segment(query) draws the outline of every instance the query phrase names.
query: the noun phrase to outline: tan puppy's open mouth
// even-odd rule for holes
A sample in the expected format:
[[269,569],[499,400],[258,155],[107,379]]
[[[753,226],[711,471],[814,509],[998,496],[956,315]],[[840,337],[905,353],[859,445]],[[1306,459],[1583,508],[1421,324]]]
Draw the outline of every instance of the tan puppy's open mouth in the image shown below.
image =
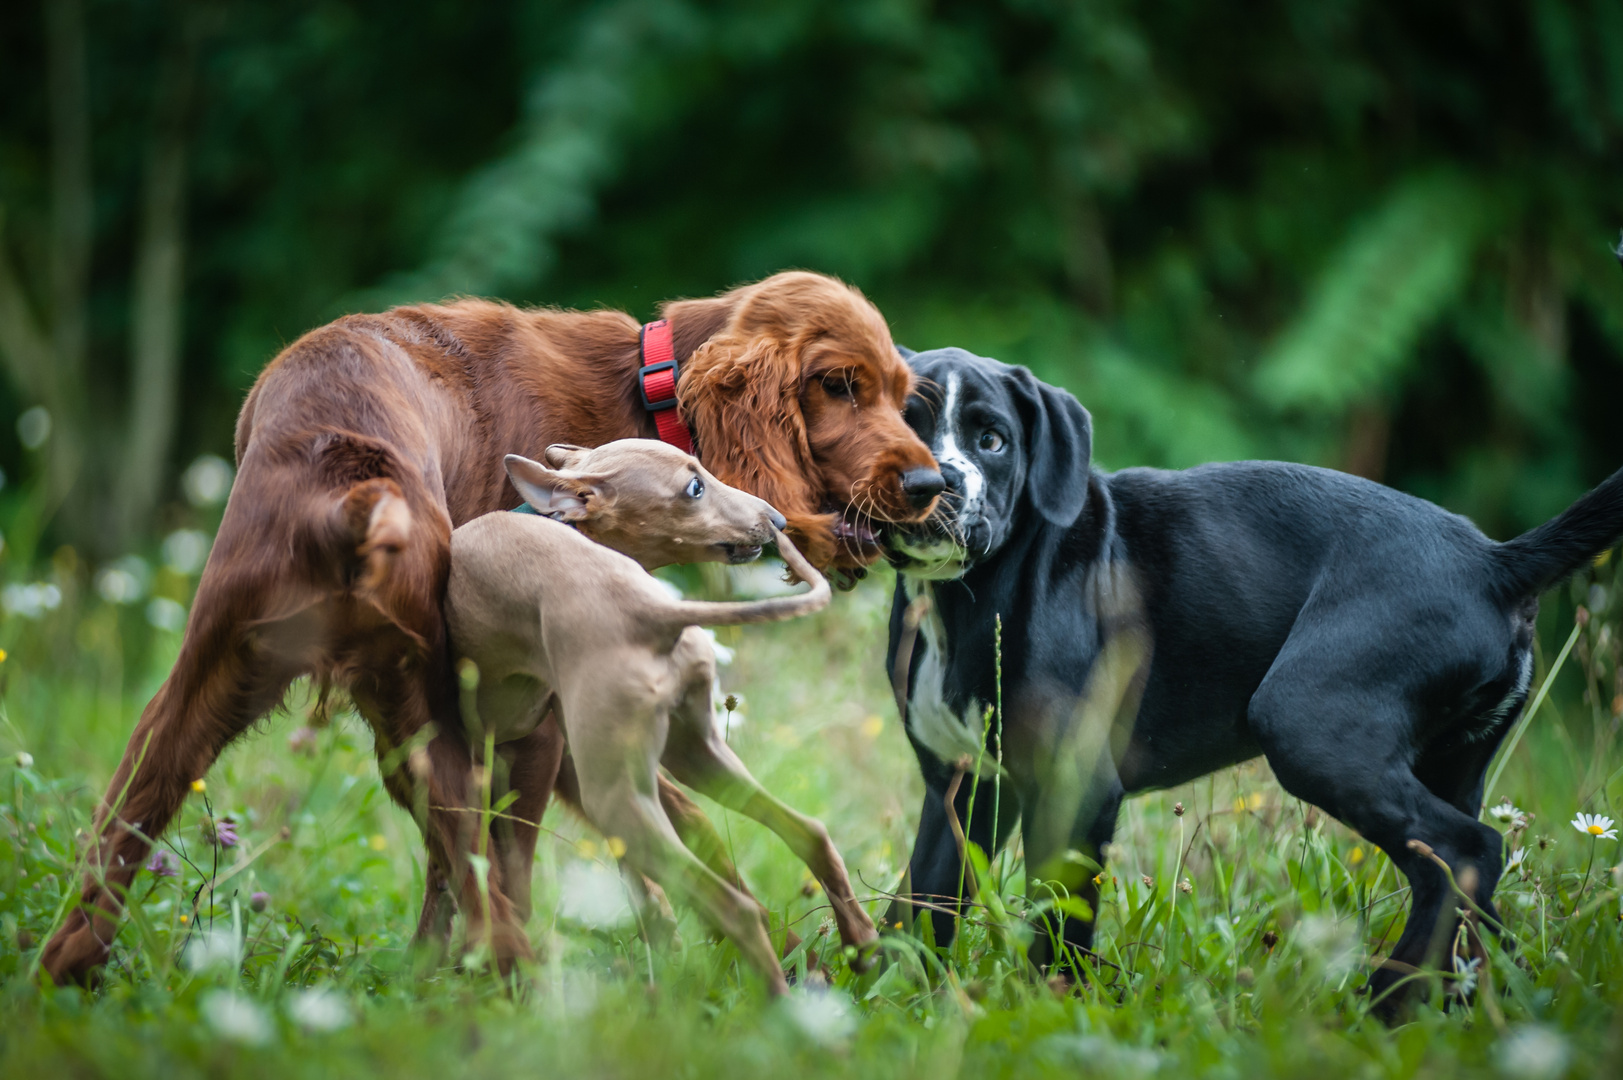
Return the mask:
[[722,543],[715,546],[723,551],[729,564],[744,564],[755,560],[761,555],[763,548],[761,544],[746,544]]

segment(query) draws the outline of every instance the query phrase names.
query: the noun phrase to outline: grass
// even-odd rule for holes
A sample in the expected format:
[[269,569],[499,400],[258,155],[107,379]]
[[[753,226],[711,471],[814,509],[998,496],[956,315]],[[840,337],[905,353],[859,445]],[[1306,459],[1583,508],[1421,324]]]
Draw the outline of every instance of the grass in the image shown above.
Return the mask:
[[[540,959],[514,989],[474,964],[414,975],[405,950],[423,888],[416,826],[382,792],[366,727],[350,713],[293,747],[306,703],[297,697],[221,758],[170,833],[177,875],[142,873],[105,982],[94,992],[39,985],[37,949],[76,891],[79,838],[135,718],[173,658],[179,635],[147,625],[140,606],[95,601],[71,552],[46,570],[63,595],[56,610],[0,622],[0,701],[0,1072],[7,1076],[350,1075],[802,1076],[1196,1075],[1246,1077],[1623,1076],[1623,950],[1617,842],[1584,838],[1567,823],[1577,809],[1613,814],[1623,783],[1614,716],[1619,632],[1606,569],[1587,600],[1597,612],[1498,784],[1533,820],[1512,839],[1529,854],[1500,888],[1500,908],[1519,945],[1508,953],[1488,938],[1486,967],[1422,979],[1412,1019],[1392,1030],[1375,1021],[1361,992],[1367,958],[1384,953],[1401,929],[1407,895],[1384,856],[1320,812],[1283,794],[1259,762],[1126,804],[1100,912],[1097,982],[1061,995],[1026,971],[1018,852],[1006,852],[980,876],[983,900],[951,951],[890,936],[882,965],[858,977],[836,960],[826,986],[807,978],[788,1002],[770,1003],[733,952],[682,911],[678,944],[650,949],[631,926],[613,924],[616,888],[602,840],[555,808],[546,818],[530,932]],[[731,719],[731,740],[757,776],[790,804],[825,820],[876,917],[905,863],[923,791],[881,669],[889,581],[880,575],[815,618],[723,636],[738,652],[723,681],[745,699]],[[757,825],[709,806],[757,895],[813,942],[833,933],[807,871]],[[1546,605],[1543,642],[1560,646],[1573,622],[1566,596]],[[229,816],[240,842],[221,851],[206,841],[207,821]],[[152,586],[183,600],[190,581],[170,572]],[[1470,979],[1480,992],[1462,1001],[1449,988]]]

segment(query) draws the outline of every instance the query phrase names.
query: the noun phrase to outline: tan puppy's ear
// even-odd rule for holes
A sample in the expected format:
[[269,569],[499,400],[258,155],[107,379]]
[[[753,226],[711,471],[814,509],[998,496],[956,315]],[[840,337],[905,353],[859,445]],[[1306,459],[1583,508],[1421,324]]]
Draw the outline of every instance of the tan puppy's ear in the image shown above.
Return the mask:
[[572,469],[586,454],[590,453],[590,449],[570,444],[560,444],[550,444],[544,451],[543,456],[546,464],[556,469]]
[[509,478],[524,501],[541,514],[563,521],[581,521],[589,516],[600,493],[591,477],[561,473],[519,455],[507,455],[504,460]]
[[757,333],[743,339],[725,332],[702,345],[685,363],[680,390],[683,412],[692,427],[703,463],[719,480],[767,501],[788,519],[787,531],[814,566],[827,566],[835,556],[834,515],[818,513],[820,475],[813,462],[800,402],[800,365],[788,349],[769,335]]

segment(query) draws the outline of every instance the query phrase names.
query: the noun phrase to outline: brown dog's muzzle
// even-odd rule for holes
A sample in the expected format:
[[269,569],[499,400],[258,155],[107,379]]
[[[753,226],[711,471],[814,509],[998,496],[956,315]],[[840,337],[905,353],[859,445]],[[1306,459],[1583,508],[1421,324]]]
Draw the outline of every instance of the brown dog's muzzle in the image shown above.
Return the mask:
[[916,447],[904,446],[882,452],[866,480],[855,487],[834,528],[841,550],[836,565],[854,569],[875,562],[881,553],[878,531],[883,525],[911,523],[923,520],[933,511],[946,483],[926,447],[920,441]]
[[885,452],[876,463],[869,480],[860,493],[867,496],[866,500],[859,498],[855,509],[871,519],[887,523],[909,523],[923,520],[933,511],[937,499],[945,487],[945,481],[928,449],[920,442],[917,447],[905,447]]

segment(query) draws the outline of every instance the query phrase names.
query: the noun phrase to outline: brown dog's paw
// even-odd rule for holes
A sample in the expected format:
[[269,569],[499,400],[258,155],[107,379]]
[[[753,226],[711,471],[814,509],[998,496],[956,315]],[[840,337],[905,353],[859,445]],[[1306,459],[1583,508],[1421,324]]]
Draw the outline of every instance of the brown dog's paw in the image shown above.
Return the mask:
[[492,928],[491,941],[493,949],[493,956],[497,969],[504,977],[513,973],[515,965],[521,962],[528,964],[534,961],[534,954],[528,937],[523,928],[515,924],[498,924]]
[[89,985],[110,954],[110,947],[97,937],[89,920],[82,911],[75,911],[47,945],[41,959],[41,968],[58,985],[76,984]]

